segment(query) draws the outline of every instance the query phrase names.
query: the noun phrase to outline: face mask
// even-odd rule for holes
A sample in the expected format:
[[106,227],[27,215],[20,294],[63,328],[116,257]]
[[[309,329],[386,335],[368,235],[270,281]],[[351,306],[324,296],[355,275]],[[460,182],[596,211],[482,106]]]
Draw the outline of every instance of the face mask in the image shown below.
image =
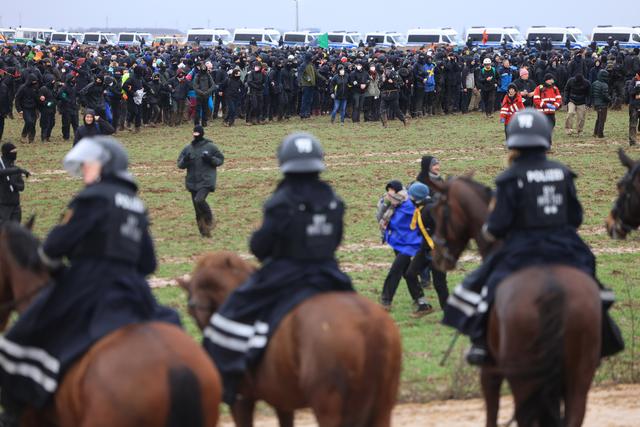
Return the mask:
[[344,75],[345,73],[345,71],[344,70],[340,70],[339,73],[340,75]]
[[7,154],[5,158],[10,161],[15,161],[17,158],[17,152],[13,151],[8,153]]
[[254,67],[254,71],[259,72],[261,69],[261,67]]
[[371,67],[368,69],[372,72],[375,72],[375,67]]
[[358,71],[362,70],[362,66],[358,65],[357,64],[356,68]]

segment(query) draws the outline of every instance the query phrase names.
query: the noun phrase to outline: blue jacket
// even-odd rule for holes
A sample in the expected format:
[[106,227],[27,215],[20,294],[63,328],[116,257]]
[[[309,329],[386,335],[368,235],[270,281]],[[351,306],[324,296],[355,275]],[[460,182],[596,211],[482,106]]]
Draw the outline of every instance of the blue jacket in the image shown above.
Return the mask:
[[436,84],[435,77],[435,66],[432,62],[431,64],[425,64],[423,67],[423,71],[426,77],[425,79],[424,90],[426,92],[431,92],[435,91]]
[[500,75],[500,85],[498,89],[499,92],[508,92],[508,87],[513,81],[513,75],[517,68],[513,66],[506,68],[504,66],[500,66],[498,71]]
[[422,237],[418,228],[412,231],[410,227],[415,209],[413,202],[407,200],[395,209],[395,211],[391,218],[385,233],[385,241],[395,250],[406,255],[413,256],[419,251],[421,243]]

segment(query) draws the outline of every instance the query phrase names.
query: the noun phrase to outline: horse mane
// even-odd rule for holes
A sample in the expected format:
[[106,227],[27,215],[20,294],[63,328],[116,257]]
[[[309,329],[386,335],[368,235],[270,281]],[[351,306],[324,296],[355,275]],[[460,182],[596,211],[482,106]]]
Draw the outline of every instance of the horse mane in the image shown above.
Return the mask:
[[3,225],[2,229],[5,233],[7,237],[7,245],[12,255],[21,267],[36,272],[41,272],[46,270],[38,254],[38,249],[40,245],[40,241],[27,229],[18,223],[8,222]]
[[460,176],[458,178],[471,186],[480,196],[485,203],[489,204],[493,196],[493,190],[489,187],[479,182],[474,180],[471,176]]

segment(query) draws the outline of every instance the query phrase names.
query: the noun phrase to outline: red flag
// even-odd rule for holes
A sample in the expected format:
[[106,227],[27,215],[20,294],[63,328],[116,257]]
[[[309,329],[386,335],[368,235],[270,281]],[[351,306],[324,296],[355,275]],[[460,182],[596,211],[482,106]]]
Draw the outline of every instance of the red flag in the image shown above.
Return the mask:
[[482,44],[486,44],[488,41],[488,35],[486,29],[484,29],[482,35]]

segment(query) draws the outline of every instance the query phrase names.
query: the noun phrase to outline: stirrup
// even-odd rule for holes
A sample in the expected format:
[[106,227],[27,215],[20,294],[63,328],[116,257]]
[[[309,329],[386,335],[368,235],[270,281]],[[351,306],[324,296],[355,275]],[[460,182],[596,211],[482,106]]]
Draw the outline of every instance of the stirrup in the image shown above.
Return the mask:
[[490,356],[486,347],[473,343],[466,355],[466,360],[470,365],[479,366],[488,364],[491,360]]

